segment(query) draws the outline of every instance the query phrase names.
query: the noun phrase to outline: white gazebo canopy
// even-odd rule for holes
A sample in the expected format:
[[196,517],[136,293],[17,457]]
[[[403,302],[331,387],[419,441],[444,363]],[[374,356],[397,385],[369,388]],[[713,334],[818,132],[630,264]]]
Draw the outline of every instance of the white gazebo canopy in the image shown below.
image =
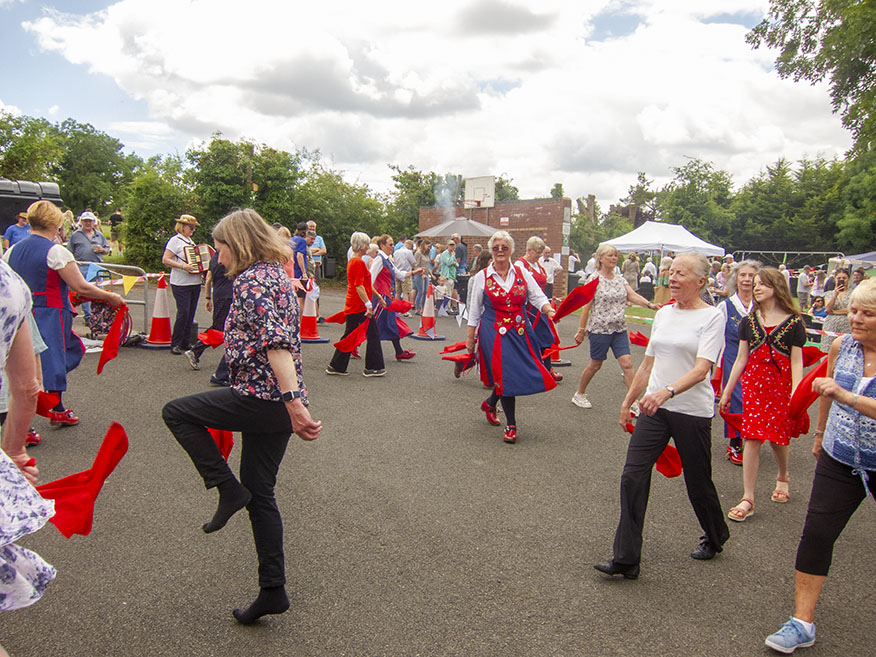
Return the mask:
[[708,256],[723,256],[726,251],[722,248],[704,241],[680,225],[651,221],[647,221],[639,227],[626,234],[606,242],[622,252],[647,251],[654,250],[680,252],[694,251]]

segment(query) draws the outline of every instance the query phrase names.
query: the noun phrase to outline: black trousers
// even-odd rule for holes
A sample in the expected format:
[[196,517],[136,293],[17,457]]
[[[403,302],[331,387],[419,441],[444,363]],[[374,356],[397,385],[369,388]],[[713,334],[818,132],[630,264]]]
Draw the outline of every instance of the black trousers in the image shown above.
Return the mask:
[[[797,552],[795,568],[800,572],[820,576],[827,576],[831,564],[834,545],[850,518],[867,496],[867,492],[859,475],[853,473],[853,467],[840,463],[822,450],[817,462],[810,498],[802,535]],[[870,470],[868,483],[869,492],[876,497],[876,472]]]
[[247,504],[258,560],[259,587],[272,587],[285,585],[285,573],[282,521],[274,494],[277,475],[293,428],[285,404],[243,396],[228,387],[176,399],[166,404],[163,410],[164,421],[176,439],[189,455],[207,488],[215,487],[221,482],[235,477],[206,427],[241,432],[240,481],[252,494],[252,500]]
[[683,465],[683,473],[689,499],[699,522],[708,540],[715,546],[721,547],[730,535],[711,474],[711,419],[659,409],[654,416],[641,415],[638,419],[629,444],[620,487],[621,516],[614,540],[614,561],[621,564],[636,564],[640,563],[645,512],[647,508],[653,467],[671,437],[674,441]]
[[[366,332],[367,338],[366,345],[365,368],[373,370],[384,369],[385,363],[380,342],[379,328],[373,317]],[[330,364],[333,370],[346,373],[349,363],[351,353],[336,349]],[[347,315],[345,330],[342,339],[352,333],[365,319],[365,312]]]
[[176,317],[172,332],[171,347],[181,347],[188,350],[191,344],[191,330],[197,309],[201,285],[170,285],[176,303],[177,311]]
[[[232,298],[228,298],[214,299],[211,329],[223,332],[226,319],[231,306]],[[214,373],[216,379],[225,381],[229,380],[230,372],[224,353]],[[204,342],[197,341],[192,349],[199,359],[208,347]]]

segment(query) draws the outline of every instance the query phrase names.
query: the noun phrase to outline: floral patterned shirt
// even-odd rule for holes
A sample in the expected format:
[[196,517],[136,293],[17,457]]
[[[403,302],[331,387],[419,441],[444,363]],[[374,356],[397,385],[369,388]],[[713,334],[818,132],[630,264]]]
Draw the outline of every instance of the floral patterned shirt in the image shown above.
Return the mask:
[[290,280],[280,263],[258,261],[233,279],[233,299],[225,325],[225,352],[230,370],[233,389],[242,395],[273,401],[281,401],[282,391],[266,355],[269,350],[288,349],[293,356],[302,402],[307,405],[307,391],[302,378],[301,347],[299,332],[299,305]]
[[627,327],[625,319],[625,315],[627,300],[626,279],[616,273],[613,278],[609,279],[596,272],[587,278],[587,283],[597,277],[600,279],[590,309],[587,326],[588,333],[609,334],[626,331]]

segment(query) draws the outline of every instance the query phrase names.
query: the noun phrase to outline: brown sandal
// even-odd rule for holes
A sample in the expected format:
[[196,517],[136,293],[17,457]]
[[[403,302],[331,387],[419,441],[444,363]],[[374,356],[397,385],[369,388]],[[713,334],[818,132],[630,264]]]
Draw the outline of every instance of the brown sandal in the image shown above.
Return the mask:
[[[771,496],[771,501],[778,503],[787,503],[789,500],[790,494],[789,490],[784,490],[780,489],[777,485]],[[790,478],[782,479],[777,477],[777,483],[788,483]]]
[[[743,522],[749,517],[753,516],[755,512],[755,503],[749,498],[743,498],[738,505],[730,509],[728,513],[728,518],[734,521]],[[740,505],[747,502],[751,507],[747,510]]]

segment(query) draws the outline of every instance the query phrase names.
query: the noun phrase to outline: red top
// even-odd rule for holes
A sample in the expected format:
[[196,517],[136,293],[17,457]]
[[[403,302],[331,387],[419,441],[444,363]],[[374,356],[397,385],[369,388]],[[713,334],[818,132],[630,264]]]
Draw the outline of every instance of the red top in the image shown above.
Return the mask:
[[347,272],[348,283],[344,311],[345,314],[365,313],[366,308],[357,291],[356,287],[360,285],[364,286],[368,300],[372,299],[372,292],[371,275],[367,266],[361,257],[355,256],[348,261]]
[[530,263],[526,259],[521,257],[516,264],[528,270],[543,292],[547,282],[547,274],[541,265],[537,261],[534,265]]

